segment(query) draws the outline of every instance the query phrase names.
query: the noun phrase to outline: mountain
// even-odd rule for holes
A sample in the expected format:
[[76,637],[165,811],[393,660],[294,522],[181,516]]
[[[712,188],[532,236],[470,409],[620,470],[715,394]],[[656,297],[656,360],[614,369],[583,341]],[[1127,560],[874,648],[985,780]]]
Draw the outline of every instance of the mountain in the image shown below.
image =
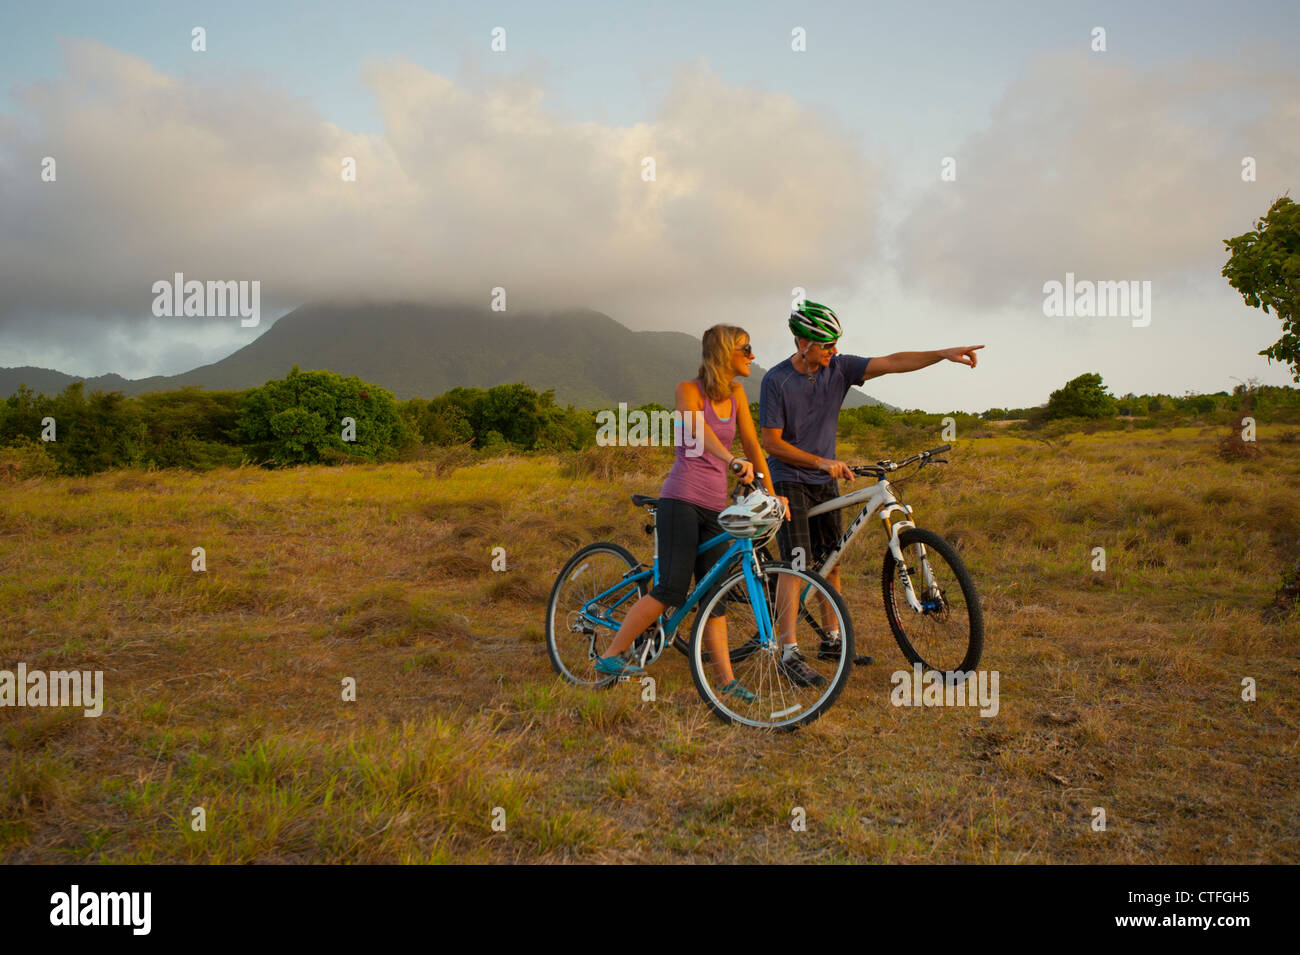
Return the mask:
[[[129,395],[195,385],[214,390],[245,389],[285,376],[295,363],[305,370],[324,369],[355,376],[389,389],[397,398],[433,397],[457,386],[482,387],[522,381],[539,391],[554,388],[557,402],[591,408],[612,407],[623,401],[631,407],[653,402],[671,406],[675,383],[694,374],[699,365],[700,338],[680,332],[635,332],[595,310],[573,310],[540,315],[506,315],[483,309],[393,304],[361,306],[307,305],[284,316],[251,343],[219,361],[176,375],[129,380],[114,374],[83,378],[33,367],[0,369],[0,395],[12,394],[23,383],[34,390],[54,395],[72,381],[85,380],[86,392],[119,390]],[[763,370],[756,362],[744,387],[751,401],[756,401]],[[845,407],[880,403],[855,389],[850,391]]]

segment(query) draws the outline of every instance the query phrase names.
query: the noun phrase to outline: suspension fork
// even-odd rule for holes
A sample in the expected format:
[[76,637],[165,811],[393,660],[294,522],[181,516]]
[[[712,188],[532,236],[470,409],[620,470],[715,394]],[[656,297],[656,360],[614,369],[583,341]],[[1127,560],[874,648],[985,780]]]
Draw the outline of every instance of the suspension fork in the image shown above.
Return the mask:
[[[910,608],[917,613],[923,613],[924,609],[918,597],[899,542],[899,536],[903,530],[916,527],[910,519],[911,507],[892,500],[882,508],[880,516],[889,537],[888,548],[896,563],[896,571],[902,582],[903,595]],[[918,542],[915,546],[921,571],[924,590],[928,592],[935,586],[935,580],[927,559],[924,545]]]

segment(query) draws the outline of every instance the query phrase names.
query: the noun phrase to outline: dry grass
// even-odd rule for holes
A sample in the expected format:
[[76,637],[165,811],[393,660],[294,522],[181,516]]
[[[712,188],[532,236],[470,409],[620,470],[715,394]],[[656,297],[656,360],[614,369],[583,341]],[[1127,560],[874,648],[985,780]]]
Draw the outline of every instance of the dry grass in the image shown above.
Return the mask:
[[[948,469],[931,469],[899,488],[922,524],[957,539],[986,600],[988,638],[982,666],[1000,671],[1001,710],[992,720],[970,710],[892,708],[889,675],[902,664],[879,607],[880,541],[872,529],[846,561],[844,582],[862,648],[879,662],[858,670],[833,711],[800,733],[773,737],[719,725],[698,700],[682,658],[671,652],[656,666],[658,701],[642,702],[638,685],[593,694],[559,684],[541,642],[545,599],[555,572],[578,544],[610,538],[647,557],[649,544],[627,494],[657,492],[667,455],[650,449],[625,462],[603,455],[428,464],[39,478],[0,486],[0,667],[103,669],[107,702],[98,720],[66,710],[0,709],[0,858],[7,862],[112,861],[299,862],[509,861],[1300,862],[1297,762],[1300,615],[1264,613],[1300,549],[1300,445],[1279,442],[1262,426],[1258,460],[1220,461],[1214,436],[1192,430],[1075,435],[1062,447],[1002,437],[961,442]],[[189,570],[194,546],[206,548],[207,573]],[[1107,810],[1108,831],[1090,829],[1093,806]],[[807,832],[790,830],[794,806],[806,809]],[[207,810],[207,831],[191,830],[191,809]],[[1256,680],[1258,700],[1241,701],[1242,678]],[[1092,572],[1093,547],[1106,548],[1106,572]],[[356,702],[340,699],[344,677],[357,680]],[[494,547],[505,547],[506,571],[491,570]],[[505,809],[506,832],[492,831],[493,808]],[[871,458],[914,448],[872,448]]]

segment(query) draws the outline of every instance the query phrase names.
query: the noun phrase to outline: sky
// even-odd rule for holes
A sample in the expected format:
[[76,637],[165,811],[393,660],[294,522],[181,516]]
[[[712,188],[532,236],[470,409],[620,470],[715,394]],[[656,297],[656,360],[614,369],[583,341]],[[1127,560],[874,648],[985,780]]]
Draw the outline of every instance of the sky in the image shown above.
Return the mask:
[[[594,307],[632,328],[698,333],[719,320],[745,326],[764,366],[792,352],[784,321],[797,294],[832,305],[846,325],[841,352],[866,355],[984,344],[976,370],[949,363],[871,380],[865,391],[892,404],[934,411],[1034,405],[1075,375],[1099,371],[1114,394],[1229,390],[1238,379],[1285,385],[1290,375],[1257,354],[1281,335],[1278,319],[1246,306],[1221,276],[1225,238],[1247,232],[1278,196],[1300,192],[1300,22],[1291,3],[836,3],[598,4],[594,3],[52,3],[0,6],[0,366],[37,365],[75,374],[171,375],[221,358],[264,333],[276,317],[310,301],[414,300],[489,305],[494,287],[506,289],[508,314]],[[260,281],[262,320],[153,316],[153,283],[179,272],[188,278]],[[1135,282],[1151,291],[1146,315],[1045,315],[1045,283],[1088,282]],[[355,159],[356,181],[342,179],[343,156]],[[206,50],[193,50],[193,28],[204,29]]]

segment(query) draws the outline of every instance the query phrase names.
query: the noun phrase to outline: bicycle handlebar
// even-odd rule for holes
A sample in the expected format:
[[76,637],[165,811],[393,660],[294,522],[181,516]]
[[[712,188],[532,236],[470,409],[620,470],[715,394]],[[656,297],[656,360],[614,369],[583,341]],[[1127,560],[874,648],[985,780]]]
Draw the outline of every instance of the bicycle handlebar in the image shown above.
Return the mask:
[[[916,453],[901,461],[897,462],[888,460],[880,461],[873,465],[860,465],[852,466],[851,470],[856,474],[865,475],[869,474],[883,477],[884,473],[894,472],[918,460],[922,461],[922,467],[931,462],[931,457],[951,450],[951,445],[946,444],[929,450]],[[941,461],[935,463],[947,463]]]
[[[738,483],[734,493],[737,499],[741,496],[741,490],[744,489],[746,494],[753,491],[760,486],[765,477],[763,473],[756,470],[753,473],[753,480],[750,482],[742,482]],[[738,458],[731,463],[730,468],[733,472],[739,474],[742,469],[740,466],[742,462],[748,463],[746,459],[742,458]]]

